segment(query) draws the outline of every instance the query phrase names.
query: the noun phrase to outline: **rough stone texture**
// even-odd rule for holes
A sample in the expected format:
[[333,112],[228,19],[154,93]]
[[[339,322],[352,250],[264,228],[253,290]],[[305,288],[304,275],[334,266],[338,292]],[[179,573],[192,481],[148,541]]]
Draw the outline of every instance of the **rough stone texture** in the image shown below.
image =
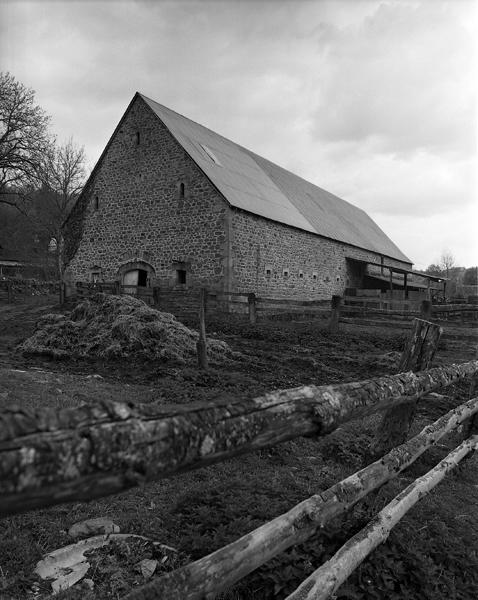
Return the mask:
[[[346,257],[380,263],[380,258],[378,254],[271,221],[255,215],[235,210],[232,217],[232,228],[233,234],[232,253],[234,264],[234,286],[236,291],[253,292],[266,297],[305,298],[309,297],[319,299],[343,294],[346,287],[361,287],[361,273],[350,265]],[[407,268],[411,265],[384,256],[384,265]]]
[[[173,282],[177,268],[185,268],[189,273],[190,282],[200,281],[204,285],[215,287],[222,283],[226,240],[224,222],[227,204],[209,181],[141,99],[137,98],[130,107],[115,133],[79,202],[75,207],[65,227],[65,255],[68,265],[68,278],[74,281],[88,281],[92,271],[101,271],[101,278],[108,281],[115,280],[122,265],[144,261],[155,270],[151,274],[152,282],[166,286]],[[185,198],[180,198],[179,185],[185,182]],[[138,130],[141,136],[139,146],[136,140]],[[95,197],[100,207],[95,211]]]
[[[187,270],[187,285],[258,294],[264,296],[275,297],[320,299],[343,293],[346,287],[361,287],[361,268],[352,268],[345,257],[351,257],[380,263],[380,255],[269,220],[231,207],[157,117],[140,97],[136,97],[123,117],[83,193],[64,227],[66,268],[65,277],[67,281],[90,281],[94,272],[105,281],[121,280],[126,270],[142,268],[147,271],[150,284],[171,287],[177,284],[177,270]],[[405,263],[384,257],[384,265],[410,267]],[[185,197],[181,198],[180,183],[185,185]]]

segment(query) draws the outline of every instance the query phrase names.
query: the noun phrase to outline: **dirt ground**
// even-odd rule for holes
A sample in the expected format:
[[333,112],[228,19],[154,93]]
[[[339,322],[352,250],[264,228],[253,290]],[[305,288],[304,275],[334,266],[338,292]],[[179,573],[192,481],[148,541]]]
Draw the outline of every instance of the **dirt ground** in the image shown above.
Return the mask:
[[[303,322],[273,321],[252,326],[233,318],[208,318],[208,335],[223,340],[243,356],[241,360],[203,372],[192,364],[90,361],[56,361],[22,356],[15,350],[18,343],[31,334],[40,315],[61,310],[55,305],[5,305],[0,305],[0,406],[14,403],[31,406],[73,406],[106,398],[142,402],[184,403],[256,396],[271,390],[313,383],[317,385],[357,380],[393,373],[409,331],[404,325],[375,327],[357,324],[342,324],[339,334],[330,335],[323,320]],[[50,598],[51,586],[33,575],[34,566],[43,554],[71,543],[66,531],[72,524],[86,518],[110,516],[125,533],[141,534],[176,548],[183,564],[212,552],[364,466],[366,449],[378,418],[348,424],[323,440],[301,439],[121,494],[88,503],[72,503],[16,516],[0,522],[0,599]],[[336,594],[339,599],[456,598],[466,600],[478,597],[478,457],[472,457],[407,515],[383,546],[377,549]],[[352,513],[302,545],[280,555],[222,595],[227,600],[284,598],[402,488],[432,467],[453,445],[451,440],[430,451],[402,475],[356,507]],[[141,580],[139,574],[128,576],[117,552],[96,562],[92,590],[79,584],[56,598],[119,598]],[[476,359],[478,329],[465,326],[446,326],[435,362],[441,364]],[[447,391],[447,396],[433,405],[419,405],[414,433],[467,398],[467,388],[463,384]]]

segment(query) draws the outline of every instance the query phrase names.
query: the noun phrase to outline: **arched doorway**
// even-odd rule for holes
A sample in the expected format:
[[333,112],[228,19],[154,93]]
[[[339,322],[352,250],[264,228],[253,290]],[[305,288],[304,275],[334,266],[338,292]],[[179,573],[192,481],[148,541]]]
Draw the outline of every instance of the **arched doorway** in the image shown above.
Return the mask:
[[118,270],[118,278],[122,286],[127,286],[123,288],[123,292],[134,294],[138,287],[150,287],[155,276],[154,268],[149,264],[144,261],[130,261],[120,266]]
[[132,269],[125,272],[123,276],[123,285],[130,285],[142,287],[147,287],[148,283],[148,271],[144,269]]

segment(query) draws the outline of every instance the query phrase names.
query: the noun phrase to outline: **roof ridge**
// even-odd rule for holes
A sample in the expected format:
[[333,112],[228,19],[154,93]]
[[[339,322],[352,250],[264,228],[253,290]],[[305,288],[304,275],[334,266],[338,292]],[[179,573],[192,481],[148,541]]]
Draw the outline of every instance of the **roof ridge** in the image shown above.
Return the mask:
[[[390,257],[409,264],[413,263],[370,216],[365,210],[352,203],[237,143],[205,126],[138,92],[142,99],[161,120],[169,131],[216,188],[231,205],[265,218],[369,251]],[[219,166],[198,147],[211,145],[220,162]]]

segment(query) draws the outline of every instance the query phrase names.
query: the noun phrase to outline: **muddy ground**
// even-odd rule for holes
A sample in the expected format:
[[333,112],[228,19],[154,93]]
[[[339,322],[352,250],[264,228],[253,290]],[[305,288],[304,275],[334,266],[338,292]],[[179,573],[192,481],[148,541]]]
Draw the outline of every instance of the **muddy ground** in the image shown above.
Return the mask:
[[[59,361],[24,357],[14,350],[20,341],[31,334],[40,315],[61,310],[58,306],[0,305],[0,404],[18,403],[31,406],[70,406],[105,398],[143,402],[186,403],[240,397],[254,397],[272,389],[292,387],[309,383],[324,384],[353,381],[395,372],[397,360],[409,333],[406,325],[373,327],[359,324],[342,324],[339,334],[329,335],[325,321],[271,321],[252,326],[234,318],[208,319],[208,335],[224,340],[243,357],[232,365],[199,371],[194,363],[185,366],[172,363]],[[145,535],[178,549],[182,561],[196,560],[285,511],[312,494],[324,489],[365,465],[367,448],[379,419],[351,423],[323,440],[301,439],[119,495],[88,503],[67,504],[6,519],[0,525],[0,599],[50,598],[50,585],[31,575],[35,565],[44,553],[72,542],[66,532],[74,522],[91,517],[110,516],[125,532]],[[408,514],[384,546],[376,550],[336,595],[341,599],[366,598],[454,598],[467,600],[478,596],[478,459],[473,457]],[[430,451],[397,479],[311,541],[281,555],[224,594],[226,599],[283,598],[404,486],[433,466],[453,445],[451,440]],[[129,576],[117,553],[95,564],[92,590],[77,584],[64,598],[118,598],[142,579],[137,573]],[[476,357],[477,330],[467,326],[446,326],[435,364],[467,361]],[[455,386],[436,404],[419,406],[414,432],[467,398],[466,386]],[[410,549],[410,535],[417,542]],[[185,323],[194,327],[194,319]]]

